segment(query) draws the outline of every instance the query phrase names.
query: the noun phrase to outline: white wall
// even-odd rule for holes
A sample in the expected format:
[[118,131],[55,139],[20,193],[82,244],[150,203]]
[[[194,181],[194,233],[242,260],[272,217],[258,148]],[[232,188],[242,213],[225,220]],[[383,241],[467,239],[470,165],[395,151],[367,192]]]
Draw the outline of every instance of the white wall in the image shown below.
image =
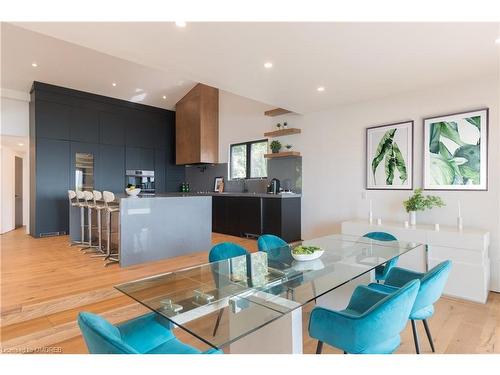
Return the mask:
[[239,96],[222,90],[219,90],[219,163],[228,163],[229,149],[230,144],[260,139],[264,138],[264,132],[271,130],[273,120],[269,117],[264,115],[264,112],[272,108],[271,106]]
[[[464,225],[485,229],[491,232],[492,287],[500,291],[500,249],[499,240],[500,216],[500,112],[499,77],[495,76],[472,81],[417,91],[298,116],[282,116],[273,118],[267,124],[259,118],[262,108],[252,101],[229,94],[221,95],[220,108],[228,112],[221,118],[220,135],[220,156],[227,155],[228,144],[259,138],[278,121],[288,121],[290,126],[302,128],[302,134],[288,137],[297,150],[302,152],[303,164],[302,234],[305,239],[340,231],[340,222],[353,218],[367,217],[367,201],[362,199],[365,183],[365,129],[370,126],[410,119],[415,120],[414,146],[415,150],[414,173],[414,187],[422,187],[423,118],[434,115],[445,114],[489,106],[489,190],[485,192],[430,192],[442,197],[448,206],[419,214],[418,220],[423,223],[439,223],[443,225],[456,225],[457,201],[461,200]],[[368,195],[373,199],[374,215],[383,219],[401,221],[408,220],[401,202],[408,197],[409,191],[369,191]]]

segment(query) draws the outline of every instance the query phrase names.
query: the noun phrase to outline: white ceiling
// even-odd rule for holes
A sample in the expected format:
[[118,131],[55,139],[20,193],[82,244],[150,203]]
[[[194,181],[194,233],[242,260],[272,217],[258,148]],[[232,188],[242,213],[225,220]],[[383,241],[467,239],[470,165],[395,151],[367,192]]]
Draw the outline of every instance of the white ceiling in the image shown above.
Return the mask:
[[[487,75],[498,76],[498,46],[494,42],[498,37],[499,23],[188,23],[186,28],[178,28],[172,23],[124,23],[48,23],[17,23],[22,27],[92,49],[90,50],[22,31],[11,26],[7,28],[6,49],[14,55],[5,57],[7,74],[3,74],[6,87],[41,76],[40,80],[113,96],[130,99],[136,87],[149,91],[145,103],[161,106],[163,101],[156,99],[166,92],[173,103],[196,82],[201,82],[256,100],[302,113],[329,108],[341,104],[365,100],[450,82],[461,81]],[[34,72],[30,64],[33,59],[40,61],[40,72]],[[274,67],[268,70],[263,67],[265,61],[273,61]],[[110,81],[119,81],[118,90],[110,88]],[[320,85],[327,89],[321,93],[315,90]],[[185,81],[182,89],[177,86],[179,81]]]
[[[2,22],[1,45],[1,88],[29,92],[34,80],[90,92],[121,99],[168,109],[173,109],[177,101],[181,98],[193,87],[195,83],[176,72],[154,69],[100,52],[61,40],[50,37],[8,24]],[[37,62],[38,68],[31,67],[32,62]],[[117,83],[116,87],[111,86],[113,82]],[[164,94],[168,99],[163,99]]]

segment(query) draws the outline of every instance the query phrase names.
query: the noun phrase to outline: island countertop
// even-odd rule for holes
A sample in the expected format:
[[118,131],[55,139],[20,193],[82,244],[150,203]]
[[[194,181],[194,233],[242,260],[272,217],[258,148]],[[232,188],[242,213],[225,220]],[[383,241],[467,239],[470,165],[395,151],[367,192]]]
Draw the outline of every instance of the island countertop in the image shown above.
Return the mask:
[[[240,192],[225,192],[221,193],[213,192],[191,192],[187,193],[179,192],[173,192],[169,193],[147,194],[141,195],[140,193],[138,197],[131,197],[134,199],[138,198],[143,199],[165,198],[170,197],[189,197],[202,196],[225,197],[247,197],[270,198],[278,199],[295,198],[300,198],[301,194],[290,193],[278,194],[262,193]],[[120,193],[115,195],[116,199],[130,199],[130,197],[124,193]]]

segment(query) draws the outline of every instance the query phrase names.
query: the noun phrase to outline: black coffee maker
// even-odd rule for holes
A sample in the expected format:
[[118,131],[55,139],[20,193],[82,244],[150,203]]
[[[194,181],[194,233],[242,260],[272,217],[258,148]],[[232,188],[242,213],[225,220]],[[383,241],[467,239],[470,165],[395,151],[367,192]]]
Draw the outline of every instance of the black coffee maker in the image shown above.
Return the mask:
[[267,187],[267,193],[274,194],[278,194],[280,191],[280,180],[273,178],[270,182]]

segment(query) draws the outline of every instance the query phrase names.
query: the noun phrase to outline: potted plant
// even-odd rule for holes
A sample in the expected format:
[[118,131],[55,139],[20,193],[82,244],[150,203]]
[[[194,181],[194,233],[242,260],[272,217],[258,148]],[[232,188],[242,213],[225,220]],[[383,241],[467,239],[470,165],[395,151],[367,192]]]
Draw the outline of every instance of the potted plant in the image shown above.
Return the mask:
[[415,190],[414,194],[407,200],[403,201],[403,204],[406,210],[410,215],[410,224],[415,227],[416,223],[416,211],[423,211],[427,209],[431,209],[434,207],[442,207],[446,205],[441,198],[437,196],[430,196],[432,195],[423,196],[421,188]]
[[282,147],[282,145],[279,141],[275,140],[273,140],[270,145],[270,146],[272,153],[279,153]]

